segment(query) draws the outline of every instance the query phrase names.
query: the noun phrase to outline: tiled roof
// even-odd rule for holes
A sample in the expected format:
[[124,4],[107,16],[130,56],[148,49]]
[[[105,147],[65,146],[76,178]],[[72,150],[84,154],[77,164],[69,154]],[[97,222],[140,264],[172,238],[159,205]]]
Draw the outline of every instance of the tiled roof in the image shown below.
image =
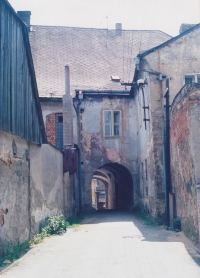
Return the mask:
[[118,90],[124,89],[119,83],[111,81],[110,75],[120,76],[124,82],[132,81],[134,72],[134,59],[140,51],[149,49],[158,45],[170,39],[170,36],[160,31],[148,31],[122,30],[121,36],[116,34],[116,30],[80,28],[69,27],[39,26],[32,26],[32,30],[30,33],[30,39],[33,58],[40,97],[57,97],[62,96],[65,92],[65,81],[64,68],[67,64],[70,68],[70,75],[71,95],[76,89],[85,90],[97,89]]

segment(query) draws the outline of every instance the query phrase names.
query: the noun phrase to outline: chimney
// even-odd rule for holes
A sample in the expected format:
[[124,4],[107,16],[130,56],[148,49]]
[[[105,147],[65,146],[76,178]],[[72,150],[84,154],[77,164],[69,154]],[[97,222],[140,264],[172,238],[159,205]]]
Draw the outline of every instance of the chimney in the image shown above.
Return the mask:
[[70,71],[68,66],[65,66],[65,88],[66,92],[64,96],[63,97],[63,137],[64,147],[67,148],[73,147],[73,102],[72,98],[70,94]]
[[196,25],[197,24],[187,24],[183,23],[183,25],[182,23],[179,30],[179,34],[180,34],[188,30]]
[[27,26],[28,32],[30,32],[30,20],[31,12],[29,11],[18,11],[17,13],[23,21]]
[[115,26],[116,30],[116,34],[117,36],[121,36],[122,34],[122,23],[116,23]]

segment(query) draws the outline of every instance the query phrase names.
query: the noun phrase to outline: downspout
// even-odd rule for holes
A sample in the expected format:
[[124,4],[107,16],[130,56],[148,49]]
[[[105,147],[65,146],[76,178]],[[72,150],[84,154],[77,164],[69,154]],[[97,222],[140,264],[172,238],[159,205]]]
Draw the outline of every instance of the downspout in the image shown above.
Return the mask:
[[81,213],[82,209],[82,179],[81,162],[81,144],[80,127],[80,106],[82,102],[83,98],[82,99],[83,95],[81,94],[79,94],[79,101],[76,107],[73,100],[73,105],[77,115],[77,130],[78,148],[78,171],[79,189],[79,213]]
[[169,112],[170,106],[169,99],[170,95],[169,86],[169,77],[166,81],[166,92],[165,96],[166,100],[166,134],[165,139],[166,137],[165,148],[165,153],[166,171],[166,193],[167,217],[167,225],[169,228],[170,224],[170,217],[169,198],[169,194],[171,191],[171,180],[170,161],[170,116]]
[[[165,213],[166,217],[165,222],[166,226],[168,226],[167,218],[168,204],[166,194],[167,191],[166,186],[166,165],[165,148],[165,143],[166,145],[165,138],[165,125],[164,108],[164,101],[163,97],[162,98],[162,104],[161,102],[162,111],[162,117],[161,121],[162,133],[162,149],[163,157],[162,155],[163,165],[163,176],[164,182],[165,198]],[[162,96],[163,96],[163,84],[161,79],[161,84]]]

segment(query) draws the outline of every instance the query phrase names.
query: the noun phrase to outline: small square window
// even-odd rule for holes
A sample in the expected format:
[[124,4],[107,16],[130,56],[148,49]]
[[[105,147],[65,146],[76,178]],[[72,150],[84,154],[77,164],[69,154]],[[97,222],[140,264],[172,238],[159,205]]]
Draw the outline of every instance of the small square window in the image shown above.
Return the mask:
[[121,111],[117,110],[105,110],[103,111],[104,123],[104,136],[120,136],[121,134]]
[[185,84],[192,84],[193,81],[194,83],[194,77],[190,76],[191,77],[187,76],[185,78]]
[[192,74],[185,75],[184,78],[184,84],[189,84],[196,83],[200,84],[200,74],[198,73],[190,73]]

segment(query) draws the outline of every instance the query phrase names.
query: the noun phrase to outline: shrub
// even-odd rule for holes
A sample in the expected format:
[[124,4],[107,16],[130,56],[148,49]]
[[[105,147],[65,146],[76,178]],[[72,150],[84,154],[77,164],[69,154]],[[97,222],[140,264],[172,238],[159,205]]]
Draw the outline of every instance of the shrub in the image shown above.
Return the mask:
[[65,233],[69,224],[66,220],[65,220],[63,215],[58,215],[60,216],[50,216],[47,220],[47,226],[43,228],[41,233],[34,236],[30,239],[29,244],[29,245],[38,244],[38,243],[42,242],[45,237],[48,237],[53,234],[61,234]]
[[181,219],[179,218],[175,218],[174,221],[174,229],[175,231],[178,230],[180,231],[181,229]]
[[61,234],[65,233],[69,224],[64,218],[63,215],[58,215],[60,216],[50,216],[47,221],[47,225],[46,227],[42,229],[42,233],[44,233],[44,235]]

